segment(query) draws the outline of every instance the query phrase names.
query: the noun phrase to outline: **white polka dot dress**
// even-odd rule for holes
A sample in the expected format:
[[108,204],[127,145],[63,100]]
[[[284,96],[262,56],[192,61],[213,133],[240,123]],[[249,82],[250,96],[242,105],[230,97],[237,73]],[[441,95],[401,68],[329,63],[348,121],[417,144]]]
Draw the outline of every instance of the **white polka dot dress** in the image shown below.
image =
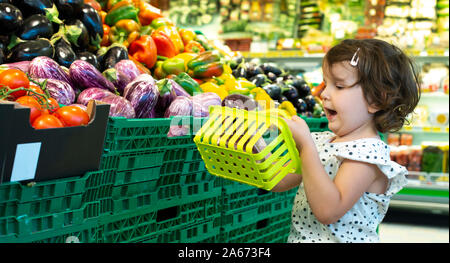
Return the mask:
[[347,213],[335,223],[327,225],[320,223],[313,214],[307,200],[303,185],[301,184],[295,198],[293,207],[291,228],[288,242],[292,243],[303,242],[307,243],[318,242],[338,242],[342,243],[355,242],[380,242],[376,229],[386,214],[391,197],[400,190],[407,184],[407,180],[405,176],[407,172],[406,168],[390,160],[390,151],[388,146],[381,140],[374,138],[367,138],[346,142],[330,143],[330,141],[335,135],[330,132],[324,132],[320,133],[312,133],[322,164],[332,180],[336,176],[339,166],[344,159],[350,159],[369,163],[376,164],[389,180],[388,188],[384,194],[378,194],[366,192],[363,195]]

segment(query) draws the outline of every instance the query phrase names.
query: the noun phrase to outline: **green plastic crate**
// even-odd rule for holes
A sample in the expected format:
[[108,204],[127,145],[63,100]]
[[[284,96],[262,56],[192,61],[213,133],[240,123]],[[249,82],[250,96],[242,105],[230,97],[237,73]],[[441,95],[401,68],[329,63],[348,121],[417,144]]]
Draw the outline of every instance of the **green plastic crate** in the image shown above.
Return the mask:
[[[104,147],[104,152],[129,152],[143,150],[150,150],[163,147],[168,147],[193,146],[193,129],[197,126],[201,126],[202,118],[195,118],[191,116],[176,116],[169,118],[158,118],[136,119],[128,119],[121,117],[110,117],[108,123]],[[171,125],[190,125],[189,133],[185,136],[173,137],[167,137]]]
[[82,193],[85,189],[85,181],[79,177],[70,177],[68,178],[58,179],[40,182],[32,184],[23,184],[19,182],[9,182],[0,184],[0,203],[15,201],[22,203],[26,202],[42,200],[51,198],[60,197]]
[[256,221],[243,224],[236,228],[228,230],[221,230],[221,242],[228,243],[286,243],[289,234],[291,222],[291,212],[285,212],[274,216],[260,219]]
[[25,215],[16,217],[17,216],[13,216],[0,218],[0,243],[4,242],[3,239],[7,240],[14,237],[26,237],[30,235],[40,234],[49,231],[55,231],[64,230],[65,228],[83,224],[87,221],[98,218],[100,205],[96,202],[84,204],[80,209],[69,210],[37,216],[29,216]]
[[291,199],[281,199],[277,200],[272,200],[264,202],[256,203],[251,206],[247,206],[236,209],[231,209],[227,210],[226,208],[222,210],[222,228],[226,231],[230,231],[245,225],[256,222],[260,220],[266,219],[280,214],[291,213],[293,204]]
[[153,240],[153,236],[165,233],[203,221],[212,220],[220,216],[219,205],[219,197],[183,204],[163,209],[156,209],[149,207],[142,209],[133,210],[128,213],[110,216],[101,218],[100,222],[104,227],[104,242],[110,243],[131,242],[136,242],[149,238]]
[[305,120],[311,132],[320,132],[329,130],[328,127],[328,121],[326,117],[315,118],[305,117],[301,116],[301,118]]
[[0,242],[15,243],[97,243],[102,241],[103,230],[98,224],[98,220],[88,220],[80,224],[66,227],[62,229],[53,230],[45,231],[28,235],[18,237],[16,236],[12,236],[8,238],[0,238]]

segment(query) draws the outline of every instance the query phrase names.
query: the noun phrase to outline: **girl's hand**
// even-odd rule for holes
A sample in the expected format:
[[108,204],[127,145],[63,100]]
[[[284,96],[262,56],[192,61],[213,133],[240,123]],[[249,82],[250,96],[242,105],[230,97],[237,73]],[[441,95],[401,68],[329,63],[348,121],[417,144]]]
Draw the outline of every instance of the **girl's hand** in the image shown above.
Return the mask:
[[298,149],[300,152],[300,149],[306,146],[314,146],[314,144],[309,128],[307,124],[303,119],[296,115],[289,120],[290,119],[284,119],[288,125]]

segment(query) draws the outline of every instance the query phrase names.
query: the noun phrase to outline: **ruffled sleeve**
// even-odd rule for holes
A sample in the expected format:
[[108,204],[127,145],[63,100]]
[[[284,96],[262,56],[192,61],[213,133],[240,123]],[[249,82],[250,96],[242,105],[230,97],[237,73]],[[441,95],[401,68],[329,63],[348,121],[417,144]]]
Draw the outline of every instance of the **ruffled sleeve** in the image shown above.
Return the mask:
[[388,145],[379,139],[363,139],[345,143],[338,143],[334,144],[336,157],[339,159],[349,159],[374,164],[378,166],[378,167],[389,180],[388,188],[385,194],[388,196],[392,196],[403,188],[407,183],[406,176],[408,172],[406,168],[391,160],[390,157],[390,150]]

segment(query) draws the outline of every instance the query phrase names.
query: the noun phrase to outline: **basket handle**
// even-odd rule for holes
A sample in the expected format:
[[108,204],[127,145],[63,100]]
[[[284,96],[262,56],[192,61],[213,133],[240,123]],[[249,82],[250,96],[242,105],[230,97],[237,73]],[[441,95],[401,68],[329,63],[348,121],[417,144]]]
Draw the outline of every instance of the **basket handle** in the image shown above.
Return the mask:
[[280,116],[287,119],[291,119],[293,117],[285,110],[277,108],[273,108],[273,109],[266,110],[265,112],[267,112],[271,115],[282,115]]

